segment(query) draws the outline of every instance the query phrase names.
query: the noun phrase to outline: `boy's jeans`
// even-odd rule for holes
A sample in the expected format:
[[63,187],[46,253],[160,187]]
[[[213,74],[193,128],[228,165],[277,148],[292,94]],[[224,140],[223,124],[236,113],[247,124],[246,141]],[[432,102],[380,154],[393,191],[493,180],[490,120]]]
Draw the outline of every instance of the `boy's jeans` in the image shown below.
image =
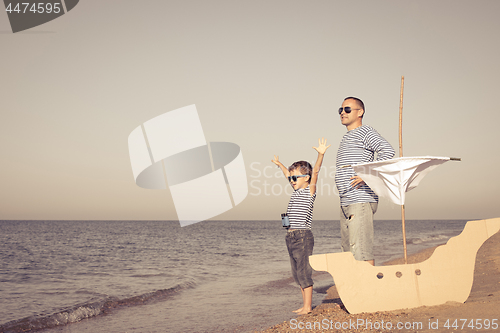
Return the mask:
[[313,285],[312,274],[312,269],[309,263],[309,256],[313,254],[314,238],[311,230],[294,230],[287,233],[285,240],[289,253],[292,272],[294,279],[303,289]]

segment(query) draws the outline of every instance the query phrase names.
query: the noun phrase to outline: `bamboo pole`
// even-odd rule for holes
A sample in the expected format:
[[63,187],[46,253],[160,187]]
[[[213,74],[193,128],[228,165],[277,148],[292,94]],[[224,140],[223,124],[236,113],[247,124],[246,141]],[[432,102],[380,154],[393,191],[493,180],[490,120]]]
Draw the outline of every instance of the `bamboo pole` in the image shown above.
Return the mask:
[[407,263],[407,247],[406,240],[405,221],[405,214],[404,205],[401,205],[402,224],[403,239],[404,255],[404,261],[406,265]]
[[402,157],[403,157],[402,137],[402,118],[403,100],[404,80],[404,76],[402,76],[401,79],[400,101],[399,114],[399,156]]
[[[403,157],[402,136],[402,118],[403,100],[404,80],[404,76],[402,76],[401,79],[400,101],[399,114],[399,153],[400,157]],[[401,205],[402,228],[403,237],[404,257],[404,261],[406,265],[407,263],[407,245],[406,241],[405,218],[405,212],[404,205],[405,204]]]

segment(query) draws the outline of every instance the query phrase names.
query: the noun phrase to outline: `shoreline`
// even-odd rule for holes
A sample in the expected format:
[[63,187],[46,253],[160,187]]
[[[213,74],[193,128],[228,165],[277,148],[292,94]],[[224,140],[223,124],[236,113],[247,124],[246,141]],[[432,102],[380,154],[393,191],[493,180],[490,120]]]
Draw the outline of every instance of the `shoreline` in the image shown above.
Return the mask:
[[[479,330],[479,325],[484,330],[487,324],[491,327],[487,330],[500,331],[500,315],[498,311],[500,307],[500,231],[487,240],[477,252],[474,271],[474,279],[470,294],[465,303],[450,302],[440,305],[371,313],[349,314],[343,305],[335,286],[329,288],[326,295],[321,304],[317,305],[310,314],[299,316],[259,332],[265,333],[338,331],[339,326],[344,324],[343,332],[398,331],[439,332],[462,331],[472,331]],[[408,256],[408,263],[422,262],[430,257],[438,245],[418,252]],[[396,265],[404,263],[404,258],[398,258],[387,261],[382,265]],[[398,323],[403,329],[396,329]],[[390,330],[388,323],[394,326]]]

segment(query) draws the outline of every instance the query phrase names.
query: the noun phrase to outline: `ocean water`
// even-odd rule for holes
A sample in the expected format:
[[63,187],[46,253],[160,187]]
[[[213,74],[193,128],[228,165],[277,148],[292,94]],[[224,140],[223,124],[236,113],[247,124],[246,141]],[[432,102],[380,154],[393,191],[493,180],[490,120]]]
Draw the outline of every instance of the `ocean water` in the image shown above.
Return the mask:
[[[249,332],[255,329],[262,329],[294,317],[290,311],[301,306],[300,291],[291,278],[288,256],[280,221],[208,221],[181,228],[177,221],[0,221],[0,332],[23,332],[31,329],[51,332]],[[408,254],[443,243],[461,232],[466,222],[462,220],[406,221]],[[403,251],[400,221],[375,221],[375,258],[377,264],[403,255]],[[339,221],[313,221],[314,254],[340,252]],[[334,282],[328,273],[316,273],[312,306],[320,304],[326,290]]]

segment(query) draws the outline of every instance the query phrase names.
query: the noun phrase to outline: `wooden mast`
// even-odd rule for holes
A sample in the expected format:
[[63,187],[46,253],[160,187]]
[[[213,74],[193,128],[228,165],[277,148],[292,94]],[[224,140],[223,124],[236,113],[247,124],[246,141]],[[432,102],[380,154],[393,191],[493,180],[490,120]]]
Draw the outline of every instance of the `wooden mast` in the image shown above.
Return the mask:
[[[401,79],[400,101],[399,114],[399,156],[403,158],[402,137],[402,118],[403,100],[404,80],[404,76],[402,76]],[[403,237],[404,257],[404,261],[406,265],[407,263],[407,246],[406,242],[405,219],[405,212],[404,205],[405,204],[401,205],[402,228]]]

